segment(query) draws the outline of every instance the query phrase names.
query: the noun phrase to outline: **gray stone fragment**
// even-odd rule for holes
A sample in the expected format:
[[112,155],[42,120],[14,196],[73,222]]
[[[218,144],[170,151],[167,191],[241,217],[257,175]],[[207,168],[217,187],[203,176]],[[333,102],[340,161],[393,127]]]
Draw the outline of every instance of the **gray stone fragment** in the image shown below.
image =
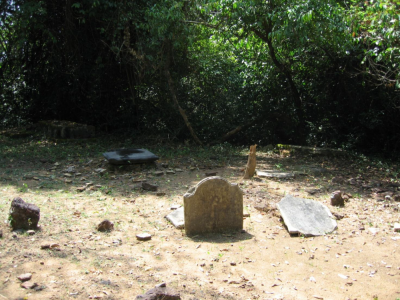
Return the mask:
[[159,157],[155,155],[149,151],[145,149],[120,149],[114,151],[103,153],[103,156],[107,159],[110,164],[119,165],[123,165],[141,163],[147,163],[157,161]]
[[33,204],[27,203],[19,197],[17,197],[12,200],[10,211],[10,224],[13,229],[33,229],[37,228],[38,223],[40,219],[40,208]]
[[332,214],[326,206],[319,202],[313,200],[300,198],[296,198],[290,195],[286,195],[277,205],[290,234],[301,234],[305,236],[317,236],[332,232],[337,228],[337,224]]
[[279,171],[272,170],[268,170],[262,171],[257,170],[256,172],[257,176],[261,177],[272,178],[284,179],[287,178],[294,178],[296,174],[292,173]]
[[171,213],[164,217],[169,221],[178,229],[183,229],[184,227],[184,207],[181,207],[175,210]]
[[231,184],[226,179],[216,176],[206,178],[201,181],[193,188],[188,191],[184,196],[184,212],[185,230],[187,235],[191,235],[205,233],[214,233],[228,231],[243,230],[243,193],[237,184]]

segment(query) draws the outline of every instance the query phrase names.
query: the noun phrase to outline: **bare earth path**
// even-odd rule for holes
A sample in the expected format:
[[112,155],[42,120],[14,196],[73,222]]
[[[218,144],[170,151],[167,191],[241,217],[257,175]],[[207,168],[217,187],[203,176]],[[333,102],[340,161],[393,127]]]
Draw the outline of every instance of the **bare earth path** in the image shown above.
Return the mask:
[[[223,160],[207,157],[203,159],[183,155],[166,159],[161,155],[159,165],[110,168],[99,153],[90,157],[67,156],[63,159],[31,156],[24,147],[15,156],[10,148],[4,148],[0,166],[0,228],[3,236],[0,240],[0,299],[131,299],[162,282],[180,292],[183,299],[400,299],[400,233],[394,232],[393,225],[400,222],[398,195],[397,166],[388,167],[367,161],[362,162],[349,158],[337,158],[302,156],[285,157],[271,152],[257,151],[257,169],[297,171],[295,178],[285,180],[267,180],[261,177],[242,182],[243,170],[247,161],[246,152],[241,152]],[[244,220],[244,231],[239,233],[189,237],[168,223],[164,216],[171,212],[170,206],[183,203],[182,195],[210,171],[214,171],[231,182],[238,182],[244,193],[245,212],[250,214]],[[297,196],[312,199],[325,203],[333,213],[343,216],[338,222],[338,230],[326,236],[307,238],[290,236],[274,206],[287,193]],[[12,232],[6,223],[11,202],[16,195],[41,208],[40,228],[33,236],[24,231]],[[330,206],[329,195],[336,190],[346,192],[350,198],[343,209]],[[24,273],[33,273],[31,281],[38,284],[38,291],[22,289],[17,276]],[[135,181],[144,179],[159,186],[160,195],[136,189]],[[96,225],[106,218],[114,222],[115,230],[109,233],[97,232]],[[154,170],[182,169],[171,175],[153,176]],[[149,232],[152,236],[151,241],[140,242],[135,234]],[[60,247],[42,250],[41,245],[54,242]],[[263,205],[270,208],[262,211],[255,208]],[[106,169],[101,176],[97,171],[100,167]],[[162,168],[161,163],[168,163],[168,168]],[[76,188],[87,187],[82,193]],[[75,172],[67,172],[72,165]]]

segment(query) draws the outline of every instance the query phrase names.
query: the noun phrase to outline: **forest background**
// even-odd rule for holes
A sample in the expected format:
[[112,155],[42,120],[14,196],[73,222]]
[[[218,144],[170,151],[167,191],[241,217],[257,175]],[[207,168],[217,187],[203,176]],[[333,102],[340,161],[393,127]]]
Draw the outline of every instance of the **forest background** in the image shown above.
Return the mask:
[[395,156],[400,153],[400,1],[247,0],[193,1],[158,0],[70,0],[62,1],[0,0],[0,129],[31,124],[41,120],[65,120],[93,125],[100,131],[127,132],[133,139],[143,135],[163,136],[171,140],[190,140],[203,145],[228,141],[237,144],[266,144],[283,143],[353,149]]

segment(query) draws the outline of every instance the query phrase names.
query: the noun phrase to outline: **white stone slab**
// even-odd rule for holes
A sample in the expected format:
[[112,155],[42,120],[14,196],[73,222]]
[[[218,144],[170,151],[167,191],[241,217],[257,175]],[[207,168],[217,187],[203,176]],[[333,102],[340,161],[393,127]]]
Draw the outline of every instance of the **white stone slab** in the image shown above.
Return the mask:
[[165,218],[171,222],[177,229],[183,229],[184,227],[184,207],[180,207],[172,212],[173,213],[168,214]]
[[319,202],[309,199],[297,198],[287,194],[277,205],[277,206],[288,229],[289,233],[294,234],[301,234],[305,236],[317,236],[332,232],[337,228],[337,223],[331,212],[329,211],[328,207]]
[[272,178],[276,178],[280,179],[287,178],[294,178],[295,174],[294,173],[278,171],[274,170],[262,170],[264,171],[257,170],[256,172],[257,176],[261,177]]

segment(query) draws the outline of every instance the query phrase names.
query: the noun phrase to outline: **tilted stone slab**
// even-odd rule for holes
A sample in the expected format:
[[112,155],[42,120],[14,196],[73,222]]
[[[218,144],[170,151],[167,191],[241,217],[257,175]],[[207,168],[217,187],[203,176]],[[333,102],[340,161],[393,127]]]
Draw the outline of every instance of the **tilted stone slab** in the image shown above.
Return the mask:
[[113,151],[104,153],[103,152],[103,156],[107,159],[110,164],[118,165],[122,165],[142,163],[146,163],[153,162],[159,159],[159,157],[149,151],[145,149],[121,149]]
[[305,236],[317,236],[332,232],[337,228],[337,224],[331,212],[329,211],[328,207],[319,202],[309,199],[297,198],[287,194],[277,205],[290,234],[301,234]]
[[178,229],[183,229],[184,227],[184,207],[181,207],[164,217],[168,220]]
[[207,233],[216,233],[220,232],[242,230],[243,228],[243,193],[237,184],[230,184],[227,180],[217,176],[205,178],[201,181],[193,188],[188,191],[184,196],[184,221],[186,234],[191,235]]

